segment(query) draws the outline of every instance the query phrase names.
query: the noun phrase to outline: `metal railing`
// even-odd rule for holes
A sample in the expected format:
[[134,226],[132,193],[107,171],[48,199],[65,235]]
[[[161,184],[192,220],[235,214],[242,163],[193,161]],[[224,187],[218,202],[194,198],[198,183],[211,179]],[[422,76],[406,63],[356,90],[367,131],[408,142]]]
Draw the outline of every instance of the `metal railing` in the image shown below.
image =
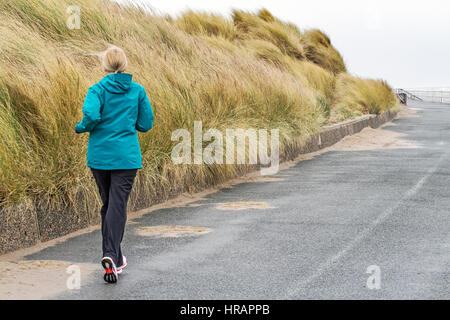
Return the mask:
[[423,89],[419,90],[413,89],[407,91],[418,97],[420,97],[421,100],[429,102],[434,102],[441,103],[450,104],[450,90],[427,90]]
[[404,90],[404,89],[399,88],[394,90],[398,98],[400,99],[401,103],[406,104],[408,99],[411,100],[423,101],[423,99],[418,96],[414,94],[409,91]]
[[423,99],[419,96],[415,95],[413,92],[405,90],[406,89],[397,88],[399,89],[395,89],[395,92],[397,95],[404,94],[406,95],[408,99],[422,101]]

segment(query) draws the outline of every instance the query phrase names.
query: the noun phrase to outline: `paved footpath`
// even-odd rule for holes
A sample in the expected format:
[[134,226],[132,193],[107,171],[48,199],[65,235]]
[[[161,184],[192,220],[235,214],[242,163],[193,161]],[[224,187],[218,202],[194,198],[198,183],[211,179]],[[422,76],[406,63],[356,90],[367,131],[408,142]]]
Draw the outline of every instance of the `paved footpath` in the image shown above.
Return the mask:
[[[397,119],[380,129],[406,134],[401,138],[418,148],[380,148],[372,150],[326,152],[278,173],[271,181],[242,183],[212,194],[190,206],[157,210],[143,216],[127,226],[124,249],[130,263],[115,286],[103,283],[101,267],[90,275],[87,283],[79,290],[65,291],[51,298],[58,299],[336,299],[450,299],[450,105],[415,103],[416,116]],[[100,256],[100,234],[98,230],[74,238],[25,257],[26,259],[74,261],[80,263],[98,263]],[[211,228],[212,232],[197,236],[170,238],[153,238],[140,235],[137,226],[179,225]],[[240,210],[217,210],[217,204],[240,201],[265,203],[268,208]]]

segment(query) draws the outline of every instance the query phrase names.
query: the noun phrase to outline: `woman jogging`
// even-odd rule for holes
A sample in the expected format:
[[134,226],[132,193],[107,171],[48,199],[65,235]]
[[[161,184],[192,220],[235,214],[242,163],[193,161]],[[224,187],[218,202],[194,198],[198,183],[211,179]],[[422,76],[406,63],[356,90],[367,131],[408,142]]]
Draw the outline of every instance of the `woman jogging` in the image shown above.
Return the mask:
[[103,53],[101,57],[103,69],[107,74],[101,81],[89,88],[83,107],[83,119],[75,127],[75,133],[90,132],[87,154],[87,166],[90,167],[99,190],[102,202],[101,215],[102,244],[103,256],[101,262],[105,271],[104,280],[109,283],[117,283],[118,275],[127,264],[126,258],[122,255],[121,244],[126,223],[126,212],[128,199],[136,176],[137,170],[142,168],[141,154],[137,131],[146,132],[153,127],[153,113],[152,108],[144,88],[132,80],[132,75],[124,72],[127,67],[127,59],[123,50],[117,47],[111,47]]

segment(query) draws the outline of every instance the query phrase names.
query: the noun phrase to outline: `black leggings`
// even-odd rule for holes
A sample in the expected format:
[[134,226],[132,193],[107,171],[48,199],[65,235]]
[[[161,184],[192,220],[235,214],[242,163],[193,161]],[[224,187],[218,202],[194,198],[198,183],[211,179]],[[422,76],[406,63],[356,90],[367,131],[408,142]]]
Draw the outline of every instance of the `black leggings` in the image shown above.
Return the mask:
[[128,199],[131,192],[138,169],[110,170],[103,170],[90,168],[98,187],[102,202],[101,215],[102,243],[103,257],[108,257],[112,258],[117,267],[121,266],[123,263],[121,247],[120,245],[122,240],[125,228],[127,216],[126,212]]

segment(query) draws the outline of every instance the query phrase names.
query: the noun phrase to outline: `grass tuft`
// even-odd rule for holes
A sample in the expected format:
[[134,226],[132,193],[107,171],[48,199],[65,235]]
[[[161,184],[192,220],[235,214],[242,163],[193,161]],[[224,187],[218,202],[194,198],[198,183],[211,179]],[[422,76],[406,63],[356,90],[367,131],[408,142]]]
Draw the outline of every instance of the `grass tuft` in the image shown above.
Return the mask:
[[327,70],[331,71],[336,75],[340,73],[346,73],[346,67],[342,57],[338,51],[332,46],[329,37],[320,30],[313,29],[308,31],[304,32],[302,39],[302,43],[304,44],[305,54],[308,60],[309,60]]

